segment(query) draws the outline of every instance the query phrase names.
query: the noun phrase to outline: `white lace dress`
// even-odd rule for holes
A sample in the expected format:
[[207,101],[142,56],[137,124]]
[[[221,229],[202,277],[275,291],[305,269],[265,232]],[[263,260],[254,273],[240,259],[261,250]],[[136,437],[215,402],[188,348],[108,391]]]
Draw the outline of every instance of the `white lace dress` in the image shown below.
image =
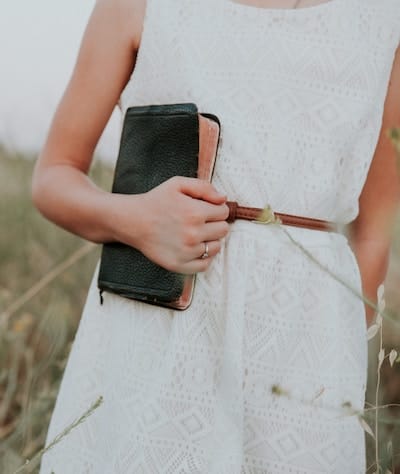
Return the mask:
[[[99,409],[43,457],[41,474],[114,474],[199,473],[212,474],[365,473],[364,432],[355,416],[344,416],[343,405],[363,409],[367,363],[365,310],[363,303],[304,254],[278,226],[264,226],[236,220],[209,270],[198,275],[193,303],[186,312],[174,312],[105,293],[102,307],[98,301],[97,266],[61,386],[48,435],[48,442],[85,411],[100,395],[105,399]],[[276,211],[347,223],[358,215],[358,201],[378,140],[384,103],[394,55],[400,39],[400,10],[397,0],[332,0],[328,3],[297,10],[264,9],[224,0],[148,0],[142,40],[135,70],[120,100],[122,112],[132,105],[195,101],[201,111],[218,114],[222,123],[222,140],[213,182],[218,189],[244,205],[261,207],[269,202]],[[284,226],[286,231],[332,271],[361,292],[360,274],[355,258],[343,234]]]

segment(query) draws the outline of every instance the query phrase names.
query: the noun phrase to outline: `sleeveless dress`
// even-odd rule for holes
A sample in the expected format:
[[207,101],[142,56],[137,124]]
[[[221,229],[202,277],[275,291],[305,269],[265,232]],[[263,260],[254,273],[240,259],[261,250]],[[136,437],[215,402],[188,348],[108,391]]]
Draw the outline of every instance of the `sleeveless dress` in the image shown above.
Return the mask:
[[[367,371],[367,341],[364,303],[303,253],[277,225],[257,225],[248,221],[235,221],[208,271],[198,274],[193,302],[188,310],[180,312],[147,305],[107,293],[101,306],[96,285],[97,265],[61,385],[47,437],[48,443],[102,396],[103,404],[43,457],[40,474],[96,473],[118,474],[199,473],[216,474],[365,473],[364,431],[350,409],[363,410]],[[262,207],[268,202],[276,211],[347,223],[358,215],[358,201],[377,143],[394,55],[400,40],[400,11],[397,0],[338,0],[297,10],[265,9],[224,0],[147,0],[142,39],[134,72],[120,99],[122,114],[132,105],[196,102],[200,111],[218,114],[223,126],[213,185],[243,205]],[[284,226],[287,232],[325,266],[361,293],[361,277],[355,257],[344,234]]]

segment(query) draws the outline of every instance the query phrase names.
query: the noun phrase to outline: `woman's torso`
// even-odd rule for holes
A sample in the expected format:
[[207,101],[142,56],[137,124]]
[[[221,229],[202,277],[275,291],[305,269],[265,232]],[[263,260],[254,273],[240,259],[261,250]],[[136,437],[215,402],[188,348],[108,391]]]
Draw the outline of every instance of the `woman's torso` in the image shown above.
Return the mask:
[[358,201],[379,135],[385,98],[395,51],[400,39],[400,14],[396,0],[337,0],[298,9],[259,8],[227,0],[147,0],[142,35],[134,72],[121,96],[120,103],[123,113],[131,105],[196,101],[200,111],[215,113],[221,118],[222,136],[213,183],[230,198],[243,204],[261,207],[268,202],[277,211],[348,223],[358,214]]

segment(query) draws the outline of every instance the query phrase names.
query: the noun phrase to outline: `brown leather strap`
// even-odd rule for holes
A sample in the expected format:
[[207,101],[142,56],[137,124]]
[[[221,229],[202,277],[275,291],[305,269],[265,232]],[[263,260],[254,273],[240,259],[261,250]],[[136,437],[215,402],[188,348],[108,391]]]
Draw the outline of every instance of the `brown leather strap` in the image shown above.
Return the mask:
[[[271,212],[273,217],[279,219],[282,224],[318,230],[331,231],[337,231],[336,223],[318,219],[275,212]],[[260,218],[265,211],[265,209],[259,208],[240,206],[234,201],[227,201],[226,203],[229,208],[229,215],[226,222],[232,223],[237,219],[242,219],[254,221],[263,222]]]

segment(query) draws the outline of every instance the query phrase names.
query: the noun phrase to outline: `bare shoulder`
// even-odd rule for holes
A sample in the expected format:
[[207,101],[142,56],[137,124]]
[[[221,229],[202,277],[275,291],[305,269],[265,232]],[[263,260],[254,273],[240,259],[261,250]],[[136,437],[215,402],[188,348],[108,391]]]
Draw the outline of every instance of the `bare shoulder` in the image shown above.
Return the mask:
[[123,31],[125,31],[127,35],[131,37],[136,48],[139,47],[147,3],[147,0],[97,0],[97,6],[105,10],[110,10],[107,12],[117,18]]
[[67,164],[86,172],[89,168],[95,147],[108,120],[134,68],[142,31],[147,0],[97,0],[84,33],[74,69],[69,82],[52,121],[47,140],[38,161],[37,169],[54,164]]
[[100,15],[102,11],[112,21],[117,22],[119,29],[119,33],[122,34],[131,39],[136,50],[139,47],[147,3],[147,0],[97,0],[94,11],[98,10]]
[[132,13],[133,17],[133,32],[134,38],[133,38],[136,51],[140,47],[141,36],[143,29],[144,18],[145,16],[147,4],[147,0],[123,0],[126,2],[131,4]]

